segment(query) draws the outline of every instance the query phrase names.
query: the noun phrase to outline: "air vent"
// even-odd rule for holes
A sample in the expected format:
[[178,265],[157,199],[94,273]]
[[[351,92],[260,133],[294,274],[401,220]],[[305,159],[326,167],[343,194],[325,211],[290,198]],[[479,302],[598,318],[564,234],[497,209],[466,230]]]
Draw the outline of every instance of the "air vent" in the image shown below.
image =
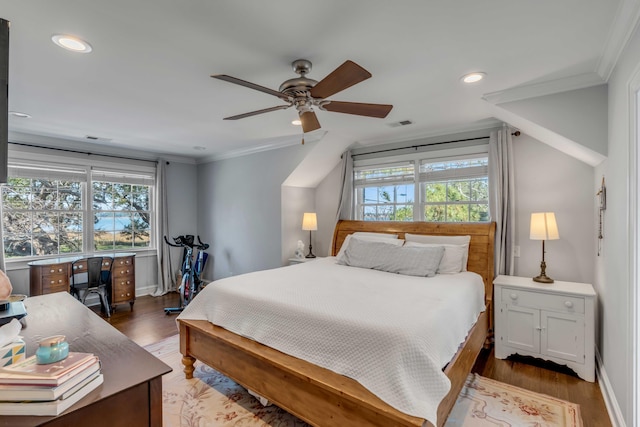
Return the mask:
[[413,124],[414,123],[410,120],[403,120],[397,122],[389,123],[388,126],[393,127],[397,127],[409,125]]

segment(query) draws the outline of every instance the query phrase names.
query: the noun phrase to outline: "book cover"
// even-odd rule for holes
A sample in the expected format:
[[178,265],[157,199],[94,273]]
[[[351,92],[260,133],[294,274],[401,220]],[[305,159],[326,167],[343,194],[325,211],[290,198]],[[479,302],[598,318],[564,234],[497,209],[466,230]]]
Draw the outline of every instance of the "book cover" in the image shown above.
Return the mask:
[[57,416],[75,404],[104,382],[103,373],[98,375],[74,393],[65,398],[52,401],[38,402],[27,401],[21,402],[0,402],[0,414],[5,415],[20,415],[43,416]]
[[66,369],[61,373],[55,376],[48,376],[30,375],[19,373],[12,373],[5,370],[0,370],[0,385],[22,385],[41,386],[56,387],[64,383],[94,364],[99,364],[99,359],[92,354],[91,357],[86,359],[81,363],[76,365],[71,369]]
[[65,398],[82,387],[98,375],[100,374],[100,367],[99,363],[94,363],[61,385],[56,387],[27,385],[4,385],[0,384],[0,401],[5,401],[16,402],[28,400],[29,401],[50,401]]
[[26,375],[33,377],[39,377],[56,378],[61,376],[95,356],[91,353],[69,352],[68,356],[64,359],[55,363],[38,365],[35,354],[20,362],[16,363],[0,368],[0,376],[3,372]]

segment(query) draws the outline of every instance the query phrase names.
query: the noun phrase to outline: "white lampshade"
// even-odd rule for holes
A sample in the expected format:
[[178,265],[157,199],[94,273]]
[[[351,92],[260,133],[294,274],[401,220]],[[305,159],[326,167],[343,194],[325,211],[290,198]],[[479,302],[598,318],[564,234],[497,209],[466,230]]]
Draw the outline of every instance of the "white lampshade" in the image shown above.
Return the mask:
[[302,230],[309,231],[316,231],[317,229],[317,218],[316,213],[304,213],[303,217],[302,226]]
[[555,240],[560,239],[554,212],[545,212],[543,213],[531,213],[530,235],[530,239],[535,240]]

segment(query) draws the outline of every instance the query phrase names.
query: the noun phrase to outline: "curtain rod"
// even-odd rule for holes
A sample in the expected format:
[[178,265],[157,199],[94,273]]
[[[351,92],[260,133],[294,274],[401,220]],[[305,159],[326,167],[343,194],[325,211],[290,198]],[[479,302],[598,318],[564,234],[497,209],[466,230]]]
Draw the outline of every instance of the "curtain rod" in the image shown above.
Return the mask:
[[[479,137],[463,139],[439,142],[435,143],[430,143],[394,148],[387,149],[357,154],[352,154],[352,158],[358,156],[374,154],[382,153],[400,150],[411,149],[411,148],[416,149],[422,147],[439,145],[459,142],[463,142],[479,140],[488,139],[489,135],[485,137]],[[513,136],[520,136],[521,132],[520,131],[516,131],[510,134]]]
[[136,158],[116,155],[106,154],[98,154],[84,151],[68,149],[53,147],[44,146],[33,144],[14,142],[9,141],[8,143],[10,144],[28,147],[46,149],[74,153],[79,154],[83,154],[91,156],[99,156],[106,157],[123,159],[127,160],[142,161],[155,163],[157,164],[159,160],[152,160]]

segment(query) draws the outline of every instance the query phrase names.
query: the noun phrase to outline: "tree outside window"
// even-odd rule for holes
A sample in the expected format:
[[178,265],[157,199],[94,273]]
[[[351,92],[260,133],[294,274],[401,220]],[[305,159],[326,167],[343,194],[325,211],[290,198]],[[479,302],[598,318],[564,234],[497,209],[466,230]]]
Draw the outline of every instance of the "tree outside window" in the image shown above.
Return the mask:
[[93,211],[94,231],[93,238],[94,250],[98,251],[109,250],[122,250],[149,247],[151,242],[150,233],[150,223],[151,219],[150,198],[151,187],[144,185],[136,185],[98,181],[94,181],[92,185],[93,189]]
[[2,186],[3,220],[3,234],[5,257],[8,258],[80,253],[83,247],[83,239],[82,182],[23,178],[9,178],[7,184]]

